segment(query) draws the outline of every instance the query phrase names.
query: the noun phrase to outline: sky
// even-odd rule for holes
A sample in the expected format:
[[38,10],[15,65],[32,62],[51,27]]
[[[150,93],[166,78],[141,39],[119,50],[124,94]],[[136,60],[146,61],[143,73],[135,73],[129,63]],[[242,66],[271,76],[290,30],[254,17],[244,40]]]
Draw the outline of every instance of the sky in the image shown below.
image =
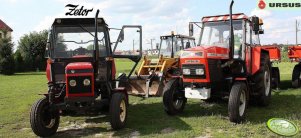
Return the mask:
[[[160,39],[159,36],[170,34],[171,31],[175,31],[175,33],[188,35],[188,23],[194,21],[200,22],[203,16],[227,14],[229,13],[229,8],[230,0],[146,0],[42,0],[0,0],[0,19],[9,25],[13,30],[12,37],[16,47],[20,38],[25,34],[35,31],[40,31],[45,29],[49,29],[55,18],[61,17],[65,17],[65,13],[69,10],[64,5],[73,4],[83,6],[88,9],[94,8],[93,12],[89,13],[87,17],[95,17],[96,8],[100,10],[100,16],[104,18],[109,26],[115,28],[120,28],[124,25],[143,25],[143,48],[150,48],[150,39],[155,39],[153,43],[158,43]],[[249,16],[256,15],[263,19],[265,34],[261,36],[261,44],[284,43],[295,43],[295,20],[298,19],[301,23],[301,10],[261,10],[257,8],[258,0],[235,0],[233,8],[233,13],[244,13]],[[300,30],[298,39],[301,41],[301,32]]]

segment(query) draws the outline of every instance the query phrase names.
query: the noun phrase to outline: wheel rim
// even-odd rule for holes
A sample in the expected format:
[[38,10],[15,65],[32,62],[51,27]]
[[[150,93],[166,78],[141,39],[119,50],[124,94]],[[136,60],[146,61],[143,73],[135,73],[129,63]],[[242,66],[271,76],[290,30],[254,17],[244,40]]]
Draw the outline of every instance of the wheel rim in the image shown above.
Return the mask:
[[268,96],[270,92],[270,75],[268,71],[265,71],[264,78],[265,76],[264,80],[265,78],[264,83],[264,85],[266,89],[265,90],[265,95]]
[[126,109],[127,111],[126,106],[126,105],[124,100],[122,100],[120,104],[120,119],[123,123],[125,121],[126,115]]
[[244,112],[245,112],[246,102],[246,97],[245,90],[242,90],[241,95],[240,93],[240,98],[239,102],[240,100],[239,111],[239,115],[242,116],[243,116]]
[[48,106],[44,106],[44,108],[42,116],[42,121],[45,127],[48,128],[52,128],[55,124],[56,120],[54,115],[53,114],[55,113],[51,113],[49,110],[49,107]]
[[180,109],[183,103],[183,102],[182,98],[181,100],[178,94],[179,92],[175,90],[174,91],[173,96],[172,100],[173,98],[173,104],[176,109]]

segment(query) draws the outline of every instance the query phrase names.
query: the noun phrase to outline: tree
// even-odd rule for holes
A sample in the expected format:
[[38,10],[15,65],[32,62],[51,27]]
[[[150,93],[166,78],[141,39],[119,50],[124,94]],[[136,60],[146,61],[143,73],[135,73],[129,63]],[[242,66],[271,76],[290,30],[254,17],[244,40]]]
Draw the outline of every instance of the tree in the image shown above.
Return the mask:
[[47,39],[48,33],[45,29],[44,31],[38,32],[32,32],[21,37],[21,38],[18,43],[18,50],[19,50],[21,55],[24,60],[24,64],[26,64],[27,70],[31,70],[32,71],[38,69],[36,68],[44,70],[46,67],[46,59],[44,58],[45,48],[47,43]]
[[[12,53],[13,55],[13,43],[11,42],[11,38],[7,38],[5,37],[0,39],[0,73],[7,75],[12,75],[14,72],[14,59]],[[4,36],[6,36],[6,31],[4,31]]]
[[24,71],[24,67],[25,67],[23,58],[19,49],[15,51],[14,55],[15,67],[15,71],[20,72]]

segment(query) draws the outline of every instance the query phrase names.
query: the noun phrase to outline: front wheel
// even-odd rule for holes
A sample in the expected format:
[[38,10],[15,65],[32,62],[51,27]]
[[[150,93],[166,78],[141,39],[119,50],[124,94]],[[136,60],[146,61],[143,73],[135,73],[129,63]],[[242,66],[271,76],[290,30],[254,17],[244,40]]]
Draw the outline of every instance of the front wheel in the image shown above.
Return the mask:
[[229,95],[228,110],[229,118],[231,122],[238,123],[242,122],[245,118],[245,115],[248,102],[248,90],[246,84],[242,82],[235,82],[231,89],[230,96]]
[[187,101],[187,100],[185,97],[185,96],[184,92],[180,91],[179,88],[179,80],[177,79],[173,79],[169,81],[168,82],[165,86],[163,92],[163,99],[164,109],[167,114],[171,115],[175,115],[182,112],[184,109],[185,105]]
[[59,112],[57,109],[51,108],[47,98],[43,98],[39,100],[34,104],[32,106],[30,114],[30,121],[31,127],[34,133],[39,136],[42,137],[47,137],[51,136],[55,134],[58,128],[60,119]]
[[124,127],[126,123],[128,110],[127,112],[128,104],[128,102],[125,94],[120,92],[117,92],[113,94],[110,103],[110,119],[111,127],[116,130],[123,128],[125,128]]

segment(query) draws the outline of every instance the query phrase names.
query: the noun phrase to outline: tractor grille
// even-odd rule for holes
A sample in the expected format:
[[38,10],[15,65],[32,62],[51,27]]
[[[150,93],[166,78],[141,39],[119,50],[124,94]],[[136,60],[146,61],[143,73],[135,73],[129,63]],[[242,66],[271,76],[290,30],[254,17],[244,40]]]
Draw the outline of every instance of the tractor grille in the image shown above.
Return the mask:
[[[92,93],[92,81],[93,81],[91,77],[92,76],[70,76],[67,78],[68,92],[70,94],[81,94]],[[83,83],[85,79],[89,79],[90,81],[90,85],[86,86]],[[76,86],[70,86],[70,80],[75,80],[76,82]]]
[[190,75],[183,75],[184,78],[193,79],[205,79],[206,77],[206,75],[196,75],[196,69],[198,69],[203,68],[204,70],[204,74],[206,74],[205,66],[202,64],[183,64],[182,67],[182,69],[190,69]]

